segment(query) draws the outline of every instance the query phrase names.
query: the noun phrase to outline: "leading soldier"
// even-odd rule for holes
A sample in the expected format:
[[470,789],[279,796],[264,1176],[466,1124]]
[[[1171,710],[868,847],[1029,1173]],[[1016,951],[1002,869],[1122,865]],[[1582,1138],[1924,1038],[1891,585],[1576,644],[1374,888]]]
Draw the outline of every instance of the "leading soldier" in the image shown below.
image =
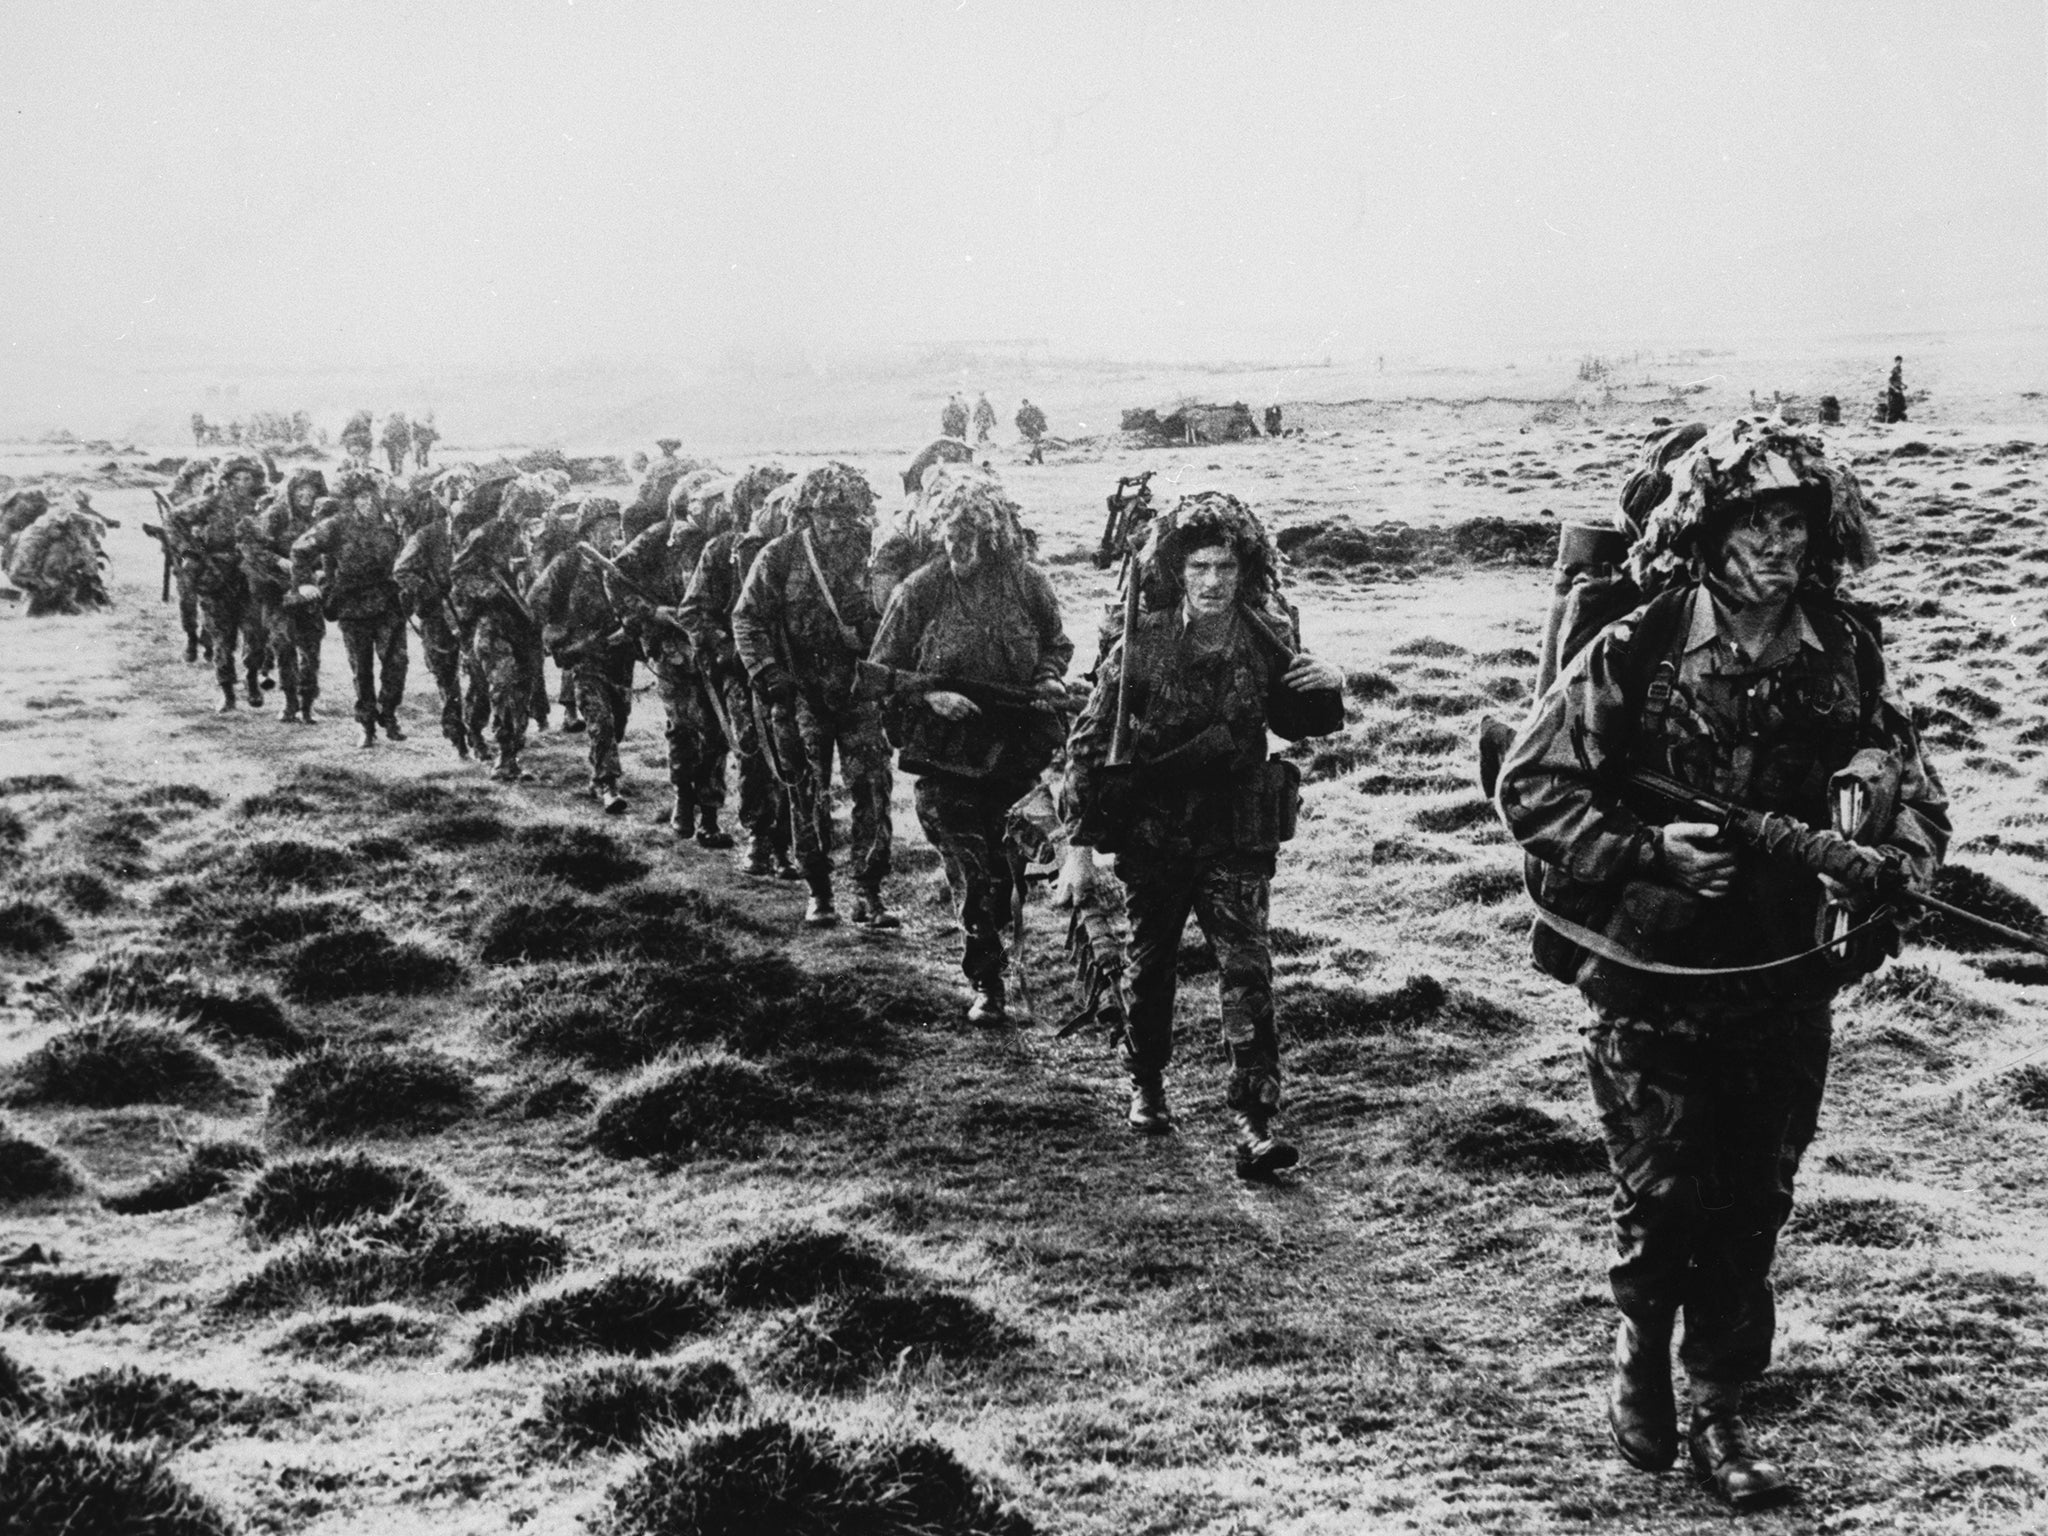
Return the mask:
[[206,632],[212,636],[212,658],[221,695],[220,712],[233,712],[237,706],[237,645],[241,645],[247,701],[252,708],[263,704],[260,676],[264,640],[240,557],[248,526],[257,511],[256,497],[266,478],[257,460],[237,456],[222,467],[215,492],[178,510],[173,519],[176,543],[200,607]]
[[295,590],[291,556],[294,543],[314,526],[316,505],[328,497],[325,476],[317,469],[299,468],[246,529],[243,557],[244,573],[273,657],[284,701],[281,722],[315,724],[315,705],[319,692],[319,667],[326,626],[318,598],[307,598]]
[[1061,880],[1070,897],[1091,876],[1088,849],[1114,853],[1132,927],[1124,1059],[1132,1088],[1128,1124],[1142,1134],[1163,1134],[1173,1126],[1162,1077],[1171,1055],[1177,955],[1191,913],[1217,953],[1223,1035],[1231,1058],[1226,1103],[1234,1118],[1239,1175],[1262,1180],[1298,1161],[1298,1151],[1273,1130],[1282,1094],[1272,995],[1269,897],[1279,846],[1292,835],[1299,776],[1291,763],[1268,757],[1268,731],[1290,740],[1337,730],[1343,725],[1342,678],[1335,666],[1300,652],[1297,620],[1279,599],[1279,555],[1257,518],[1233,495],[1204,491],[1185,498],[1152,525],[1141,563],[1128,574],[1149,601],[1102,661],[1089,702],[1069,739],[1068,789],[1075,813],[1074,864]]
[[326,614],[337,620],[354,683],[354,717],[361,732],[360,747],[374,747],[379,725],[393,743],[406,739],[396,717],[409,668],[404,600],[393,570],[405,540],[372,474],[356,471],[339,477],[339,505],[316,504],[314,525],[292,544],[292,562],[302,598],[322,601]]
[[1031,788],[1061,744],[1065,672],[1075,650],[1064,630],[1057,599],[1043,570],[1028,562],[1016,511],[988,481],[961,482],[934,511],[943,551],[904,580],[889,602],[870,656],[873,663],[903,675],[891,691],[908,716],[902,737],[902,767],[917,776],[915,800],[921,827],[942,858],[963,933],[962,969],[974,992],[968,1019],[994,1025],[1006,1018],[1004,927],[1024,892],[1014,889],[1005,838],[1007,812]]
[[1839,986],[1883,962],[1890,929],[1836,953],[1817,941],[1831,892],[1815,874],[1726,846],[1716,825],[1645,798],[1630,774],[1650,771],[1735,804],[1827,829],[1842,772],[1874,786],[1867,854],[1917,885],[1931,878],[1949,837],[1945,797],[1908,720],[1889,699],[1876,622],[1839,592],[1844,575],[1874,558],[1862,492],[1848,468],[1828,461],[1820,440],[1741,418],[1711,434],[1693,427],[1692,447],[1664,468],[1646,465],[1624,501],[1646,511],[1628,565],[1651,602],[1602,629],[1546,690],[1507,751],[1498,786],[1499,808],[1537,870],[1539,965],[1576,983],[1591,1006],[1583,1050],[1614,1177],[1612,1291],[1621,1312],[1608,1395],[1609,1426],[1622,1457],[1645,1471],[1669,1468],[1679,1451],[1670,1357],[1675,1319],[1684,1314],[1683,1360],[1691,1387],[1690,1454],[1696,1473],[1737,1509],[1763,1508],[1792,1494],[1787,1475],[1753,1448],[1742,1414],[1744,1389],[1768,1367],[1775,1325],[1770,1272],[1800,1161],[1816,1129],[1831,1044],[1831,1001]]

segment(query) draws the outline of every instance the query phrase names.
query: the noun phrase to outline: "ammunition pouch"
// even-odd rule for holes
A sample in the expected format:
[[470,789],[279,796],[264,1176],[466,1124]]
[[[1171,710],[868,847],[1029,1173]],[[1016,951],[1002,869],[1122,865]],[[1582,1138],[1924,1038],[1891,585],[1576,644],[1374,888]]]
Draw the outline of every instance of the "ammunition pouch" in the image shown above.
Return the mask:
[[1234,809],[1234,843],[1239,852],[1272,854],[1294,837],[1298,825],[1301,776],[1297,764],[1274,756],[1240,778],[1236,787]]

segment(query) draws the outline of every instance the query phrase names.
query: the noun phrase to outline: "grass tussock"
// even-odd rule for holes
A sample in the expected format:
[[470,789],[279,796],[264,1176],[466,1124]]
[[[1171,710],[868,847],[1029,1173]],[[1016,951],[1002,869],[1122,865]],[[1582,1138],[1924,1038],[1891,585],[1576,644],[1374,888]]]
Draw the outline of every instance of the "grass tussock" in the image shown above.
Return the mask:
[[14,856],[28,841],[28,828],[19,815],[8,808],[0,807],[0,855]]
[[40,1410],[45,1401],[40,1375],[15,1359],[4,1348],[0,1348],[0,1415],[26,1415]]
[[71,1158],[18,1131],[4,1120],[0,1120],[0,1205],[74,1199],[86,1193],[89,1187],[83,1172]]
[[593,897],[554,880],[520,880],[509,882],[488,899],[474,929],[481,959],[492,965],[552,961],[647,959],[687,964],[721,960],[730,954],[723,935],[758,931],[759,925],[731,906],[696,892],[634,886]]
[[146,1016],[105,1012],[86,1015],[24,1057],[0,1082],[0,1099],[16,1103],[60,1103],[102,1108],[139,1104],[215,1104],[238,1093],[220,1061],[180,1026]]
[[27,956],[41,956],[70,943],[72,936],[70,928],[56,911],[43,902],[32,899],[15,899],[0,903],[0,951]]
[[764,1004],[794,995],[802,985],[804,975],[784,956],[766,953],[704,960],[694,964],[605,962],[551,967],[501,986],[489,1016],[490,1027],[520,1052],[566,1058],[607,1070],[639,1065],[679,1046],[715,1042]]
[[[2037,904],[2010,887],[1969,865],[1950,861],[1936,872],[1932,890],[1935,896],[2023,932],[2038,935],[2048,934],[2048,921]],[[1933,912],[1924,919],[1920,931],[1921,940],[1961,952],[1976,953],[2004,947],[2001,940]]]
[[1345,672],[1344,691],[1352,699],[1361,704],[1371,704],[1384,701],[1400,691],[1398,682],[1383,672],[1374,670],[1354,670]]
[[70,776],[62,774],[32,773],[0,777],[0,798],[46,794],[76,793],[80,786]]
[[288,790],[274,790],[255,793],[245,797],[238,804],[238,814],[244,818],[252,820],[308,816],[316,814],[319,808],[313,801],[298,793]]
[[588,1115],[595,1107],[598,1097],[587,1081],[575,1076],[550,1073],[522,1078],[492,1100],[489,1106],[491,1113],[529,1121]]
[[289,1021],[281,1004],[265,990],[240,983],[222,983],[189,970],[178,957],[157,949],[135,948],[112,950],[97,957],[65,984],[64,995],[74,1006],[88,1010],[158,1011],[176,1020],[194,1034],[220,1047],[248,1046],[274,1054],[289,1054],[306,1046],[308,1037]]
[[236,964],[263,963],[281,949],[325,933],[362,926],[361,919],[351,904],[334,898],[287,898],[282,900],[212,887],[171,885],[158,895],[159,906],[169,901],[171,937],[186,950],[219,955]]
[[218,796],[202,786],[186,783],[170,783],[150,787],[133,797],[132,804],[145,809],[181,808],[197,811],[216,809],[220,803]]
[[523,1427],[543,1451],[559,1456],[624,1449],[639,1445],[655,1430],[676,1430],[702,1419],[734,1413],[747,1407],[751,1395],[732,1365],[716,1358],[672,1363],[625,1362],[592,1366],[559,1377],[545,1385],[536,1414]]
[[718,1302],[694,1281],[642,1267],[616,1269],[601,1276],[572,1279],[512,1304],[505,1312],[481,1324],[464,1357],[472,1367],[516,1359],[589,1350],[637,1356],[665,1353],[683,1341],[709,1331],[719,1315]]
[[195,1439],[224,1419],[244,1395],[229,1389],[207,1388],[184,1378],[127,1365],[93,1370],[67,1380],[50,1394],[51,1407],[67,1421],[68,1427],[121,1440],[159,1439],[177,1444]]
[[480,847],[499,843],[510,838],[512,830],[503,819],[486,811],[449,809],[417,817],[407,824],[406,833],[408,840],[418,845],[444,851]]
[[114,1310],[121,1278],[117,1273],[59,1268],[0,1272],[0,1321],[61,1331],[74,1331]]
[[885,1291],[850,1291],[829,1295],[791,1315],[769,1334],[762,1350],[766,1369],[780,1382],[807,1391],[847,1391],[885,1375],[936,1361],[965,1364],[992,1359],[1023,1345],[1024,1336],[969,1297],[937,1286]]
[[245,1174],[264,1165],[263,1153],[254,1146],[235,1140],[207,1141],[193,1148],[178,1165],[159,1173],[135,1188],[103,1195],[101,1204],[110,1211],[131,1215],[158,1214],[195,1205],[232,1190]]
[[1383,1034],[1428,1020],[1444,1007],[1448,996],[1442,983],[1432,975],[1420,974],[1407,977],[1393,989],[1374,989],[1311,981],[1283,984],[1275,1002],[1292,1035],[1304,1041],[1334,1037]]
[[261,838],[242,845],[226,862],[225,873],[230,878],[247,884],[273,889],[296,888],[323,890],[349,880],[359,869],[359,861],[346,849],[336,844],[292,837]]
[[500,1296],[523,1289],[559,1271],[567,1262],[570,1246],[561,1235],[549,1229],[519,1223],[473,1221],[455,1217],[424,1219],[417,1212],[319,1230],[288,1245],[228,1288],[218,1303],[226,1313],[295,1310],[312,1306],[361,1307],[390,1302],[425,1301],[470,1311]]
[[0,1529],[25,1533],[118,1533],[122,1536],[234,1536],[234,1526],[219,1509],[170,1472],[163,1447],[128,1447],[99,1437],[77,1435],[46,1426],[30,1425],[0,1438]]
[[723,1054],[654,1063],[604,1097],[593,1118],[589,1140],[596,1149],[610,1157],[679,1157],[725,1153],[744,1155],[757,1149],[761,1130],[791,1125],[801,1107],[795,1095],[757,1064]]
[[2048,1114],[2048,1069],[2035,1064],[2025,1064],[2004,1074],[2000,1081],[2005,1091],[2020,1108],[2034,1114]]
[[240,1216],[246,1228],[260,1240],[272,1241],[297,1233],[342,1225],[368,1217],[385,1217],[404,1210],[434,1212],[450,1210],[456,1202],[447,1185],[435,1174],[413,1163],[381,1159],[360,1150],[287,1159],[269,1167],[251,1184],[240,1205]]
[[751,1309],[804,1305],[827,1295],[845,1291],[902,1288],[913,1284],[914,1277],[888,1247],[842,1228],[795,1225],[783,1225],[717,1253],[692,1276],[728,1306]]
[[560,881],[579,890],[595,893],[640,879],[650,868],[645,861],[627,852],[615,836],[597,827],[545,823],[522,828],[514,839],[513,861],[537,879]]
[[1437,833],[1454,833],[1466,831],[1475,826],[1496,822],[1497,814],[1491,802],[1480,796],[1472,795],[1455,800],[1419,807],[1411,815],[1411,823],[1421,831]]
[[377,927],[360,924],[313,935],[296,945],[285,962],[280,985],[287,996],[304,1001],[325,1001],[365,995],[414,995],[445,990],[460,983],[465,973],[459,960],[413,940],[396,940]]
[[38,886],[52,893],[61,904],[73,913],[87,917],[103,915],[121,902],[121,895],[102,874],[91,869],[72,866],[48,871],[38,877]]
[[1977,999],[1923,966],[1895,963],[1866,979],[1860,986],[1859,1001],[1866,1004],[1893,1003],[1911,1017],[1942,1023],[1978,1022],[2003,1017],[2003,1009]]
[[1601,1144],[1533,1106],[1519,1103],[1498,1102],[1470,1108],[1440,1110],[1427,1115],[1409,1136],[1410,1150],[1418,1159],[1473,1173],[1587,1176],[1606,1172],[1608,1163]]
[[1900,1249],[1933,1239],[1940,1228],[1926,1213],[1891,1198],[1836,1195],[1823,1195],[1802,1202],[1794,1211],[1792,1226],[1798,1236],[1809,1242],[1863,1248]]
[[266,1347],[271,1352],[303,1356],[336,1365],[354,1366],[385,1358],[416,1357],[437,1351],[443,1327],[435,1318],[392,1305],[335,1309],[289,1327]]
[[364,1136],[424,1133],[440,1130],[475,1110],[478,1094],[469,1073],[453,1059],[432,1050],[408,1047],[350,1046],[321,1048],[298,1059],[278,1081],[272,1093],[266,1124],[272,1134],[289,1143],[314,1144]]

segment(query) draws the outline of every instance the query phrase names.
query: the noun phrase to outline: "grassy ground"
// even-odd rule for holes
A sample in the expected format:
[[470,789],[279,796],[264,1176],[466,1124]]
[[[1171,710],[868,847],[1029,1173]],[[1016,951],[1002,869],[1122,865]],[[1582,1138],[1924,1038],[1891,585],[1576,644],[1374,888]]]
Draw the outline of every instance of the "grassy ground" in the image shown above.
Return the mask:
[[[211,711],[210,677],[177,659],[130,492],[110,492],[120,606],[103,617],[5,625],[13,688],[0,705],[0,859],[8,876],[0,1114],[25,1146],[0,1175],[0,1258],[35,1243],[59,1262],[0,1266],[1,1360],[41,1378],[22,1403],[67,1432],[153,1424],[170,1470],[247,1531],[570,1531],[616,1507],[625,1525],[722,1442],[676,1426],[785,1421],[822,1446],[931,1437],[1048,1531],[1716,1529],[1723,1516],[1682,1476],[1632,1473],[1608,1451],[1600,1422],[1605,1194],[1577,1062],[1575,1001],[1530,971],[1515,855],[1468,783],[1477,714],[1522,700],[1548,579],[1538,565],[1394,558],[1340,538],[1306,550],[1298,583],[1311,642],[1353,673],[1354,719],[1310,758],[1306,814],[1274,894],[1299,1180],[1268,1190],[1231,1178],[1207,957],[1190,943],[1172,1086],[1183,1129],[1157,1143],[1123,1134],[1118,1077],[1101,1040],[966,1028],[937,865],[898,794],[900,936],[801,933],[798,898],[658,829],[659,706],[643,697],[627,745],[633,812],[609,824],[577,797],[578,741],[541,737],[531,786],[496,788],[434,739],[419,668],[404,746],[349,747],[341,656],[328,658],[328,724],[310,732]],[[1760,1418],[1809,1491],[1766,1529],[2009,1531],[2040,1523],[2048,1349],[2040,1170],[2048,1153],[2048,1077],[2028,1015],[2043,972],[1997,955],[1927,947],[1844,1000],[1828,1107],[1781,1263],[1781,1356]],[[2039,613],[2042,446],[1955,421],[1905,433],[1841,432],[1881,495],[1888,565],[1865,590],[1885,607],[1902,689],[1922,707],[1957,806],[1958,859],[2011,897],[2044,894],[2048,641]],[[1598,506],[1645,421],[1495,407],[1483,422],[1449,409],[1381,429],[1331,416],[1310,440],[1144,455],[1172,478],[1243,488],[1285,529],[1406,514],[1417,524]],[[1083,637],[1105,585],[1078,557],[1125,456],[1079,457],[1015,476]],[[1065,996],[1050,922],[1035,908],[1030,993],[1051,1017]],[[896,1486],[847,1449],[835,1497]]]

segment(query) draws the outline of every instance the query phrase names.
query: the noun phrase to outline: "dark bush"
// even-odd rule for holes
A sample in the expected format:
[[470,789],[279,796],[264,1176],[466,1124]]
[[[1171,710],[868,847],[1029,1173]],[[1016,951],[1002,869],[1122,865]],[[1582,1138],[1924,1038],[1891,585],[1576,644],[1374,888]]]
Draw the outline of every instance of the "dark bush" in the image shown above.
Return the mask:
[[656,1428],[679,1428],[697,1420],[745,1407],[751,1394],[732,1367],[720,1359],[677,1363],[623,1363],[592,1366],[555,1379],[544,1388],[537,1413],[524,1427],[543,1449],[558,1455],[636,1447]]
[[73,1198],[86,1192],[87,1182],[82,1172],[70,1158],[22,1134],[4,1121],[0,1121],[0,1205]]
[[1455,1168],[1476,1172],[1541,1174],[1571,1176],[1604,1173],[1609,1165],[1603,1145],[1530,1105],[1498,1102],[1468,1109],[1440,1110],[1425,1116],[1410,1137],[1410,1149],[1419,1156]]
[[101,1438],[71,1434],[41,1426],[28,1426],[0,1438],[0,1529],[29,1536],[106,1533],[110,1536],[234,1536],[234,1527],[219,1510],[168,1471],[162,1450],[152,1447],[128,1448]]
[[654,1064],[609,1094],[599,1105],[592,1122],[591,1145],[612,1158],[694,1155],[704,1153],[742,1153],[754,1148],[761,1128],[786,1126],[794,1120],[799,1107],[795,1096],[760,1067],[734,1057],[717,1055]]
[[356,1364],[383,1357],[430,1354],[438,1347],[442,1327],[434,1318],[388,1306],[349,1308],[326,1313],[288,1328],[269,1348],[274,1352],[298,1353],[339,1363]]
[[271,1132],[287,1141],[306,1144],[365,1136],[437,1131],[474,1110],[477,1094],[468,1072],[452,1059],[433,1051],[411,1047],[353,1046],[317,1049],[293,1063],[273,1089],[267,1120]]
[[[278,949],[330,931],[358,927],[362,921],[351,906],[342,901],[328,898],[274,898],[207,887],[184,889],[184,898],[175,904],[169,934],[188,950],[219,952],[237,964],[263,960]],[[158,898],[160,906],[175,887],[168,887]]]
[[533,1356],[588,1350],[640,1356],[664,1353],[683,1341],[706,1332],[717,1320],[718,1303],[694,1282],[644,1268],[624,1268],[596,1278],[575,1279],[514,1303],[505,1313],[482,1323],[471,1343],[465,1361],[473,1367]]
[[177,957],[155,949],[117,949],[95,959],[65,985],[65,996],[79,1008],[113,1010],[158,1010],[183,1024],[194,1034],[220,1045],[249,1044],[278,1055],[303,1048],[308,1038],[288,1021],[280,1004],[265,991],[244,985],[220,983],[185,969]]
[[263,1155],[257,1148],[236,1140],[205,1142],[192,1149],[184,1161],[131,1190],[103,1195],[102,1206],[117,1213],[136,1215],[156,1214],[195,1205],[233,1188],[240,1174],[263,1166]]
[[785,1319],[771,1334],[763,1349],[767,1368],[778,1380],[805,1390],[836,1391],[849,1389],[899,1368],[939,1358],[958,1364],[987,1359],[1020,1346],[1024,1337],[967,1296],[933,1287],[890,1291],[849,1291],[829,1295]]
[[24,1057],[1,1081],[0,1094],[14,1103],[65,1103],[104,1108],[143,1103],[196,1103],[221,1101],[237,1092],[218,1059],[193,1040],[186,1030],[145,1018],[116,1013],[97,1013],[86,1016]]
[[80,787],[69,775],[38,773],[0,777],[0,798],[36,794],[73,793]]
[[113,1310],[121,1278],[115,1273],[67,1269],[38,1270],[0,1271],[0,1321],[38,1325],[61,1331],[73,1331]]
[[[1968,865],[1950,861],[1937,871],[1932,888],[1934,895],[1977,914],[2033,935],[2048,935],[2048,925],[2039,906],[2010,887]],[[2004,941],[1937,914],[1928,914],[1921,927],[1922,939],[1961,952],[1973,953],[2004,947]]]
[[735,1030],[758,1005],[794,995],[802,984],[802,973],[783,955],[762,953],[681,965],[658,961],[558,967],[504,986],[490,1016],[491,1025],[519,1050],[576,1059],[597,1067],[616,1068],[642,1064],[679,1045],[707,1043]]
[[69,1421],[69,1427],[122,1440],[154,1438],[175,1442],[191,1440],[216,1423],[242,1395],[231,1390],[208,1389],[189,1380],[129,1366],[92,1370],[67,1381],[50,1393],[51,1407]]
[[647,862],[626,852],[615,837],[599,828],[577,825],[538,824],[522,828],[515,837],[516,862],[538,879],[556,879],[585,892],[597,892],[638,879],[648,872]]
[[1442,984],[1432,976],[1423,974],[1407,977],[1396,988],[1377,990],[1317,982],[1300,982],[1284,986],[1279,999],[1280,1011],[1295,1037],[1306,1041],[1332,1036],[1382,1034],[1431,1017],[1444,1006],[1447,994]]
[[836,1291],[899,1288],[912,1284],[915,1278],[888,1249],[870,1239],[841,1229],[795,1225],[779,1227],[720,1252],[694,1272],[694,1278],[731,1307],[756,1308],[802,1305]]
[[253,841],[238,849],[226,865],[225,874],[232,879],[256,886],[324,889],[347,879],[359,866],[353,854],[338,845],[293,838],[278,838]]
[[241,1203],[240,1215],[247,1228],[260,1239],[271,1240],[302,1231],[337,1226],[366,1217],[390,1216],[403,1210],[442,1211],[454,1206],[453,1194],[438,1176],[416,1164],[382,1160],[360,1150],[295,1158],[274,1164],[251,1184]]
[[219,1303],[228,1312],[290,1310],[317,1304],[351,1307],[422,1298],[470,1311],[494,1298],[524,1288],[560,1270],[567,1261],[570,1246],[557,1232],[525,1224],[425,1218],[412,1211],[317,1231],[286,1246],[251,1273],[232,1283]]
[[294,947],[285,963],[280,983],[286,995],[300,1000],[317,1001],[368,995],[409,995],[444,990],[461,982],[464,973],[460,961],[410,940],[394,940],[380,929],[364,926],[337,929],[305,939]]
[[30,899],[16,899],[0,903],[0,951],[29,955],[41,955],[71,942],[71,931],[58,914],[44,903]]

